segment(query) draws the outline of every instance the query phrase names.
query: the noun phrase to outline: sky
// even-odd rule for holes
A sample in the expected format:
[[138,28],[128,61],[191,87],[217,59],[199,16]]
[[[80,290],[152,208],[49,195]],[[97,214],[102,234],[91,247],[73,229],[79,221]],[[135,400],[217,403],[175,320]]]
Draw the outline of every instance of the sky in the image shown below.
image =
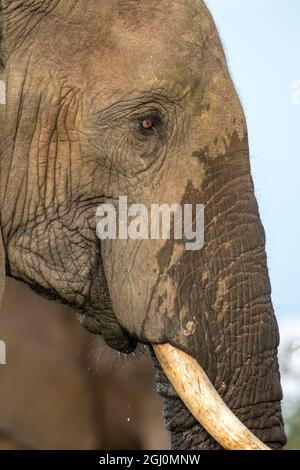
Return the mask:
[[300,277],[299,273],[300,263],[300,98],[300,0],[206,0],[213,15],[222,39],[230,70],[245,111],[249,133],[252,172],[262,220],[266,231],[268,263],[272,286],[272,297],[276,313],[280,324],[295,322],[300,318]]

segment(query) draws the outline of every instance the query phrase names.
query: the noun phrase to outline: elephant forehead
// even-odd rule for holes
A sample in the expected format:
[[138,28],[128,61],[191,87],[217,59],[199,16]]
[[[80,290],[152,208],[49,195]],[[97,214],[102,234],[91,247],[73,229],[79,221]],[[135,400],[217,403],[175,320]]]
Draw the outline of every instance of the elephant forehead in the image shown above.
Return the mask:
[[153,87],[162,81],[190,83],[199,76],[199,60],[204,39],[202,29],[207,19],[207,13],[201,11],[203,3],[178,0],[172,2],[165,0],[146,2],[134,0],[124,2],[119,0],[100,1],[92,0],[87,2],[80,0],[76,2],[62,2],[46,19],[39,31],[39,41],[35,45],[35,49],[46,62],[51,62],[51,67],[59,71],[70,73],[81,82],[102,80],[110,81],[110,89],[114,86],[132,90],[132,86],[144,88],[152,81]]

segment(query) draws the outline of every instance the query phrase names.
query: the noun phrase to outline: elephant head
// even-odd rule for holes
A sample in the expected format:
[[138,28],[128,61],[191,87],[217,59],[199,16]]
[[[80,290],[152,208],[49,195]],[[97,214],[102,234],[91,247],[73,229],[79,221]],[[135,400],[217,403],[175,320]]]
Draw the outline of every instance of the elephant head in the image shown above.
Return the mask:
[[[6,273],[25,282],[42,294],[73,306],[80,323],[94,333],[102,335],[109,345],[124,353],[131,353],[139,341],[153,346],[166,373],[173,381],[172,387],[153,353],[159,391],[163,397],[166,426],[171,433],[172,447],[182,449],[216,449],[221,448],[191,413],[193,406],[182,390],[189,382],[194,383],[188,369],[203,371],[213,394],[234,413],[237,422],[244,425],[271,448],[280,448],[286,443],[280,405],[282,395],[277,357],[279,336],[270,296],[270,286],[266,262],[264,231],[261,224],[251,176],[245,117],[228,71],[221,43],[211,16],[202,0],[156,0],[144,2],[137,0],[2,0],[2,79],[6,85],[6,104],[1,106],[1,226]],[[119,197],[126,195],[130,203],[143,204],[147,209],[153,204],[203,204],[205,208],[205,243],[201,250],[187,250],[185,242],[172,236],[168,239],[108,239],[100,241],[96,234],[96,208],[107,202],[117,208]],[[216,406],[212,404],[210,420],[217,427]]]

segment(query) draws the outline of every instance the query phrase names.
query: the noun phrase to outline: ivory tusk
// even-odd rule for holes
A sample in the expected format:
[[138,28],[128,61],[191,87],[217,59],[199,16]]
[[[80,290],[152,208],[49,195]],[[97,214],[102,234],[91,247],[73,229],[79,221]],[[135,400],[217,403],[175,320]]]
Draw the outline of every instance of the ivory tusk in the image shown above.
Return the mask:
[[172,346],[169,344],[162,344],[158,345],[153,345],[154,350],[157,357],[163,370],[179,396],[189,410],[193,415],[213,438],[224,448],[230,450],[271,450],[250,431],[233,413],[224,402],[211,383],[204,371],[194,358]]

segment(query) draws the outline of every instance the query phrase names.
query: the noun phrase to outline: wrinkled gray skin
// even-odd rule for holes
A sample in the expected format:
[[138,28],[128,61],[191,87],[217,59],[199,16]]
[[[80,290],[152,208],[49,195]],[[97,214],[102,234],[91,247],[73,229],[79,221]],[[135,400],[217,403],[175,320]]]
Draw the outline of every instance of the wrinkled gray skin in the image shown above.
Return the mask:
[[[149,343],[169,342],[193,356],[201,363],[220,395],[241,420],[261,439],[273,448],[280,448],[286,443],[280,405],[282,395],[277,360],[278,332],[270,297],[270,287],[266,262],[264,233],[260,220],[250,172],[247,133],[243,112],[229,75],[219,38],[208,10],[201,0],[155,0],[151,1],[121,0],[2,0],[2,79],[7,83],[7,106],[1,105],[1,225],[3,240],[1,260],[5,257],[7,274],[24,281],[42,294],[69,304],[76,310],[79,321],[91,331],[103,335],[109,345],[126,353],[133,351],[138,341]],[[100,244],[95,232],[95,211],[100,202],[116,202],[120,195],[128,195],[129,202],[146,203],[205,203],[205,247],[197,252],[185,251],[183,242],[171,240],[105,241]],[[170,430],[174,449],[218,449],[218,445],[193,418],[179,399],[156,363],[158,388],[163,397],[166,426]],[[149,116],[154,119],[157,132],[143,132],[141,122]]]

